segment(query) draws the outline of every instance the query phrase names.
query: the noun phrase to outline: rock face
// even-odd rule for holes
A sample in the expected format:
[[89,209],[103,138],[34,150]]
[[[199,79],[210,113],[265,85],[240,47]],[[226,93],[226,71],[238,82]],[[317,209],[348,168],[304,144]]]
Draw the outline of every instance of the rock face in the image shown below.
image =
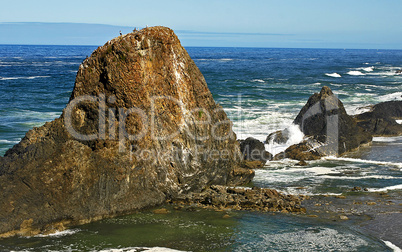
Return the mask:
[[364,132],[357,124],[355,120],[347,114],[341,101],[334,95],[329,87],[324,86],[320,92],[311,96],[294,121],[294,124],[299,125],[301,130],[309,139],[297,145],[289,147],[285,152],[280,154],[284,157],[292,158],[300,160],[310,160],[319,158],[320,156],[339,155],[357,148],[361,145],[370,142],[372,138],[368,132]]
[[390,101],[377,104],[373,106],[371,111],[355,116],[358,126],[362,128],[374,136],[395,136],[402,135],[402,125],[398,124],[394,119],[402,119],[402,101]]
[[159,204],[168,199],[191,192],[199,192],[206,187],[213,184],[223,185],[247,182],[255,174],[238,166],[241,159],[239,145],[231,128],[231,123],[220,106],[215,103],[203,76],[185,50],[172,30],[162,27],[152,27],[115,38],[96,50],[80,66],[70,101],[60,118],[29,131],[23,139],[0,159],[0,235],[7,236],[18,234],[29,235],[61,229],[66,225],[84,223],[110,216],[132,212],[145,207]]

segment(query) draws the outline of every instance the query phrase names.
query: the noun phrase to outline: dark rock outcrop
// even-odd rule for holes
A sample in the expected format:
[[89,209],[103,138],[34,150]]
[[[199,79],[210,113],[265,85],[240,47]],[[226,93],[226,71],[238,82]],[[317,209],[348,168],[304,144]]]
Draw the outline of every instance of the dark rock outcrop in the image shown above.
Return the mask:
[[384,102],[377,104],[372,107],[371,111],[354,116],[357,121],[357,125],[374,136],[395,136],[402,135],[402,125],[398,124],[394,119],[402,119],[402,101],[391,101],[387,102]]
[[357,148],[361,145],[371,142],[372,138],[371,134],[358,127],[356,122],[352,117],[347,114],[341,101],[334,95],[329,87],[324,86],[319,93],[312,95],[304,107],[303,107],[294,121],[294,124],[299,125],[301,130],[309,139],[299,144],[289,147],[285,152],[280,154],[277,158],[283,157],[301,160],[311,160],[316,159],[322,156],[335,155],[339,155]]
[[115,38],[96,50],[80,66],[70,101],[60,118],[29,131],[23,139],[0,159],[0,236],[29,235],[63,229],[65,225],[79,224],[115,215],[128,213],[146,207],[159,204],[170,198],[174,198],[189,192],[199,192],[209,185],[216,184],[226,185],[248,182],[254,175],[253,171],[239,167],[241,156],[239,145],[231,128],[231,123],[220,106],[215,103],[203,76],[185,50],[172,30],[162,27],[151,27]]
[[179,197],[169,202],[179,205],[194,205],[201,207],[216,209],[255,210],[269,212],[278,212],[276,211],[288,212],[305,213],[306,209],[300,206],[304,197],[298,196],[287,195],[277,192],[276,190],[259,188],[237,188],[221,186],[213,186],[200,193],[193,193]]
[[247,161],[258,161],[262,163],[263,166],[267,161],[272,160],[272,155],[268,152],[265,149],[264,143],[263,143],[257,139],[250,137],[246,138],[248,139],[243,140],[239,140],[240,146],[240,150],[243,155],[243,157],[247,164]]

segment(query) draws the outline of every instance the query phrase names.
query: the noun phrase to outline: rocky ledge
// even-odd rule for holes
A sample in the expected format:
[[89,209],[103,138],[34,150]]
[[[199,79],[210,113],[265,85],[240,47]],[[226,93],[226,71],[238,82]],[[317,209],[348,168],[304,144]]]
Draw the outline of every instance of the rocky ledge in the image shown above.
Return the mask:
[[253,210],[269,212],[281,212],[286,213],[290,212],[297,213],[305,213],[306,209],[301,206],[301,202],[307,197],[303,196],[286,195],[278,192],[276,190],[259,188],[255,187],[251,188],[231,187],[221,186],[212,186],[199,193],[193,193],[181,196],[169,201],[171,203],[178,205],[192,205],[198,207],[211,208],[221,210],[225,209],[244,210]]

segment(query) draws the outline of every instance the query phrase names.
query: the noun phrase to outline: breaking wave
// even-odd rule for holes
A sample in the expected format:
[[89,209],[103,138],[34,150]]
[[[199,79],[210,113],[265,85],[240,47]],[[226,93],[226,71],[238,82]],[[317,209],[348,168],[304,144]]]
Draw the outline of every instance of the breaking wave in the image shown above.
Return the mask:
[[340,74],[336,73],[326,73],[324,74],[330,77],[338,78],[342,77]]

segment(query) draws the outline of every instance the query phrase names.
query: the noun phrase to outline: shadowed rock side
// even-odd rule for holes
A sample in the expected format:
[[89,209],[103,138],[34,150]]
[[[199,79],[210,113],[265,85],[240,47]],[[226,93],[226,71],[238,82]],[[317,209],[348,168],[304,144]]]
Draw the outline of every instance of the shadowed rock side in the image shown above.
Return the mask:
[[224,185],[247,182],[254,176],[253,172],[238,166],[241,160],[239,145],[231,128],[231,123],[220,106],[215,103],[203,76],[185,50],[172,30],[162,27],[152,27],[115,38],[96,50],[80,66],[70,101],[61,117],[29,131],[23,139],[0,159],[0,235],[7,236],[18,234],[29,235],[63,229],[65,225],[79,224],[119,214],[129,213],[142,208],[159,204],[166,200],[191,192],[199,192],[208,186],[215,184]]
[[374,136],[395,136],[402,135],[402,125],[397,123],[395,120],[398,119],[402,119],[402,101],[391,101],[387,102],[384,102],[377,104],[372,107],[371,111],[361,114],[355,116],[358,126],[362,128]]

